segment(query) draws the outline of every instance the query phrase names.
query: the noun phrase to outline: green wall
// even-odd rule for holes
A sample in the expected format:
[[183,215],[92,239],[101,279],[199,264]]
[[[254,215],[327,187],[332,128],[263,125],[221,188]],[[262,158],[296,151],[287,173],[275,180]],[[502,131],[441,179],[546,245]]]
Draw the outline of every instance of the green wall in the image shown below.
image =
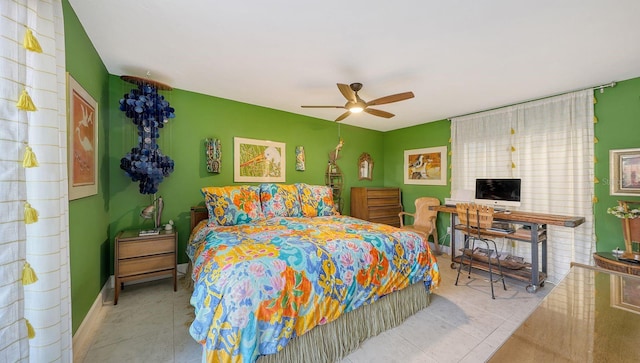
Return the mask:
[[618,247],[624,250],[624,241],[620,219],[606,213],[607,208],[617,205],[618,200],[640,201],[639,196],[609,196],[610,181],[609,172],[609,150],[614,149],[640,148],[640,77],[630,80],[619,82],[615,87],[605,89],[603,94],[597,91],[594,94],[597,101],[595,105],[595,114],[598,120],[595,126],[595,134],[598,141],[595,145],[595,175],[599,182],[595,184],[595,194],[598,200],[595,204],[594,213],[597,247],[597,251],[610,251]]
[[[338,163],[344,175],[343,214],[349,214],[350,186],[383,185],[384,163],[383,146],[383,133],[252,105],[181,90],[175,89],[164,94],[176,111],[176,117],[160,130],[159,148],[175,161],[175,171],[161,183],[157,195],[163,197],[164,202],[163,223],[173,218],[179,234],[179,262],[188,262],[184,252],[189,232],[189,207],[204,203],[199,190],[205,186],[221,186],[235,184],[233,180],[233,137],[240,137],[281,142],[286,143],[286,183],[302,182],[312,184],[324,184],[329,152],[338,144],[338,132],[345,142]],[[137,144],[137,130],[132,122],[118,108],[120,98],[134,86],[121,80],[115,76],[111,76],[109,106],[111,110],[109,135],[110,139],[109,165],[110,169],[110,234],[112,238],[122,229],[151,227],[151,222],[143,220],[139,217],[140,210],[151,202],[151,197],[138,193],[138,184],[131,181],[119,167],[121,158]],[[204,140],[212,137],[220,139],[222,144],[222,162],[220,175],[206,172]],[[374,160],[373,181],[359,181],[357,177],[357,159],[362,152],[368,152]],[[295,171],[295,148],[298,144],[304,146],[306,158],[306,171]]]
[[[164,222],[174,219],[179,236],[179,251],[184,251],[189,231],[189,207],[204,203],[199,189],[204,186],[233,184],[233,136],[286,142],[287,183],[303,182],[311,184],[324,184],[324,174],[329,152],[337,145],[340,135],[345,141],[338,164],[344,173],[343,213],[349,214],[349,189],[353,186],[382,186],[384,179],[383,133],[237,102],[176,89],[165,94],[176,111],[176,118],[160,131],[159,147],[175,161],[175,170],[160,186],[159,194],[165,200]],[[150,203],[150,196],[138,194],[138,185],[130,180],[119,167],[121,158],[136,144],[137,135],[135,127],[118,108],[120,97],[133,86],[108,73],[77,17],[67,0],[62,0],[65,20],[66,70],[99,102],[99,189],[97,195],[69,202],[69,214],[70,256],[73,332],[79,327],[109,276],[113,274],[113,239],[119,230],[150,227],[139,216],[140,210]],[[222,169],[220,174],[208,174],[205,166],[204,139],[208,137],[216,137],[222,140]],[[368,152],[374,160],[373,181],[359,181],[357,177],[357,159],[362,152]],[[305,147],[306,171],[295,171],[295,149],[298,144]],[[187,262],[186,256],[180,252],[179,263]]]
[[[640,201],[640,197],[632,196],[609,196],[609,149],[640,148],[640,78],[633,79],[620,82],[614,87],[605,89],[604,93],[594,92],[597,102],[594,107],[598,121],[595,125],[595,135],[598,142],[595,145],[595,175],[599,182],[595,184],[594,190],[597,201],[594,206],[595,231],[598,251],[609,251],[617,247],[624,248],[624,243],[620,220],[606,213],[606,208],[617,205],[617,200]],[[403,184],[403,150],[447,145],[450,151],[450,123],[446,119],[403,129],[386,132],[383,139],[385,165],[384,178],[386,186],[400,186],[403,191],[403,204],[406,211],[414,211],[413,201],[419,196],[434,196],[442,201],[450,195],[450,181],[447,186],[423,186]],[[438,231],[441,239],[449,223],[447,216],[440,214],[438,218]]]
[[107,279],[110,271],[109,234],[110,217],[108,208],[109,198],[109,178],[110,168],[108,152],[109,128],[109,115],[108,72],[67,0],[63,0],[65,35],[66,59],[66,71],[99,103],[98,125],[99,181],[98,194],[69,202],[69,242],[72,308],[72,328],[75,332],[83,320]]
[[[384,133],[384,153],[385,167],[384,174],[385,186],[396,186],[401,188],[404,211],[415,212],[414,202],[416,198],[427,196],[436,197],[443,203],[445,198],[450,196],[450,167],[447,168],[447,185],[442,186],[428,185],[404,185],[404,150],[444,146],[450,151],[450,120],[442,120],[409,127]],[[446,228],[449,224],[448,214],[439,213],[437,222],[439,239],[443,240],[446,234]],[[450,158],[447,154],[448,164],[450,166]],[[409,219],[408,223],[413,223]]]
[[[159,143],[162,151],[176,161],[175,171],[161,184],[159,193],[165,200],[164,221],[174,219],[180,236],[180,251],[184,250],[188,234],[190,206],[203,203],[198,189],[204,186],[233,184],[233,136],[286,142],[287,183],[303,182],[313,184],[323,184],[328,152],[337,145],[339,132],[345,143],[338,163],[344,174],[344,192],[343,213],[349,214],[349,189],[353,186],[397,186],[402,188],[405,211],[415,211],[413,201],[419,196],[434,196],[442,200],[450,195],[450,182],[445,186],[404,185],[402,175],[404,150],[449,145],[450,122],[442,120],[384,133],[335,123],[181,90],[174,90],[165,94],[176,111],[176,117],[160,133]],[[120,160],[136,143],[135,127],[118,109],[118,100],[133,86],[109,74],[67,0],[63,0],[65,27],[67,71],[99,102],[99,139],[100,181],[98,195],[69,202],[69,221],[73,331],[75,332],[113,270],[113,238],[120,229],[147,227],[139,217],[140,210],[150,202],[149,196],[139,195],[136,184],[128,179],[119,167]],[[615,205],[617,199],[638,200],[637,197],[609,196],[609,170],[608,153],[610,149],[640,147],[639,133],[640,129],[640,78],[621,82],[601,94],[596,91],[595,111],[599,121],[594,130],[599,141],[595,146],[595,173],[600,182],[596,185],[595,224],[598,251],[607,251],[623,245],[619,219],[606,214],[606,208]],[[222,174],[206,173],[203,141],[207,136],[222,139]],[[374,160],[373,181],[358,181],[357,176],[357,158],[363,152],[368,152]],[[307,171],[294,171],[294,149],[298,144],[305,146]],[[449,223],[446,214],[438,217],[439,235],[443,237]],[[186,263],[186,256],[181,254],[178,261]]]

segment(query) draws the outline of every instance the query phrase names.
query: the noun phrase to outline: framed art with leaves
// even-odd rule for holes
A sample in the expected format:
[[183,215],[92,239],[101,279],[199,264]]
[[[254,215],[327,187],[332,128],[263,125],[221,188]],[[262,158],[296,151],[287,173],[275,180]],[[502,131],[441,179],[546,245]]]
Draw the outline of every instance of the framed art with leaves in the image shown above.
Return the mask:
[[234,182],[285,182],[286,178],[285,143],[263,140],[259,140],[236,137],[234,139]]

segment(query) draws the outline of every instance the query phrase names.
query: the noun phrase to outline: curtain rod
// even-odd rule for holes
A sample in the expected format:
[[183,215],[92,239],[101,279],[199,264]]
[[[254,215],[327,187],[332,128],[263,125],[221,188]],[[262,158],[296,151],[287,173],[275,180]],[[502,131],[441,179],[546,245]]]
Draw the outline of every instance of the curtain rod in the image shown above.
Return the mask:
[[603,93],[605,88],[610,88],[615,87],[617,83],[614,81],[606,84],[570,91],[564,92],[562,93],[524,101],[514,104],[500,106],[493,108],[484,110],[455,116],[447,118],[450,122],[454,118],[463,117],[490,111],[496,110],[501,108],[508,107],[529,102],[537,101],[570,93],[575,92],[582,91],[590,89],[594,91],[596,90],[600,90],[600,93]]

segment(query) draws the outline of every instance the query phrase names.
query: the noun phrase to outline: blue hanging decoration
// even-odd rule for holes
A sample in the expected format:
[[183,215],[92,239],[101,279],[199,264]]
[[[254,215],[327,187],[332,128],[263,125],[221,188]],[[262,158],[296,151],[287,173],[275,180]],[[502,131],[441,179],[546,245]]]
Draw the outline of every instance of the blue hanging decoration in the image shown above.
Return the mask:
[[170,157],[163,154],[158,146],[159,130],[171,119],[175,117],[175,111],[163,95],[158,94],[158,89],[172,89],[167,86],[153,81],[131,76],[122,76],[121,78],[138,86],[127,93],[120,100],[120,109],[138,128],[138,145],[134,148],[121,159],[120,168],[135,182],[139,182],[139,190],[141,194],[155,194],[158,190],[158,186],[174,169],[174,162]]

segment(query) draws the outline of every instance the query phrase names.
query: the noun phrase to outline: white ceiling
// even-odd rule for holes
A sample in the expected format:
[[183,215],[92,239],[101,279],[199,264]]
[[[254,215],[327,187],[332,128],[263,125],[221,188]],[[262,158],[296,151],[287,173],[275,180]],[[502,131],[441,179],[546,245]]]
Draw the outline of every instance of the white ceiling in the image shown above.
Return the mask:
[[415,99],[375,107],[396,114],[395,118],[387,119],[362,113],[349,116],[343,123],[375,130],[387,131],[640,76],[640,0],[549,0],[530,1],[512,0],[408,0],[404,1],[354,0],[297,1],[291,0],[247,1],[165,0],[69,0],[110,74],[146,77],[168,84],[172,87],[332,121],[344,111],[339,109],[302,109],[300,105],[342,105],[346,102],[337,89],[336,83],[360,82],[365,85],[359,94],[365,101],[400,92],[414,91]]

